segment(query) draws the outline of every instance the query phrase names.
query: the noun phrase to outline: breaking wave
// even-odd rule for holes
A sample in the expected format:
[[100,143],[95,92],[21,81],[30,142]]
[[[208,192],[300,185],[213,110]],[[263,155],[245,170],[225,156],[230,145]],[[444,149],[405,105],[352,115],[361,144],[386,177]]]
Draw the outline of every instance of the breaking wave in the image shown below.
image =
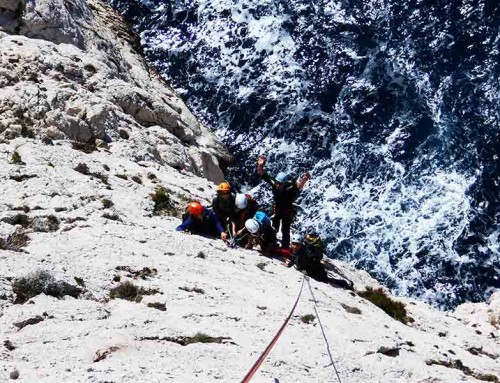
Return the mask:
[[256,155],[267,153],[271,172],[312,170],[313,179],[302,197],[298,227],[316,229],[326,238],[331,255],[353,263],[371,273],[397,294],[418,297],[446,309],[466,300],[481,301],[500,285],[499,221],[500,181],[500,60],[499,5],[491,1],[474,0],[435,2],[420,0],[404,4],[397,1],[263,0],[132,1],[110,0],[139,30],[147,58],[171,82],[202,122],[214,130],[237,157],[237,165],[230,169],[230,180],[265,197],[267,191],[258,187],[258,179],[254,172]]

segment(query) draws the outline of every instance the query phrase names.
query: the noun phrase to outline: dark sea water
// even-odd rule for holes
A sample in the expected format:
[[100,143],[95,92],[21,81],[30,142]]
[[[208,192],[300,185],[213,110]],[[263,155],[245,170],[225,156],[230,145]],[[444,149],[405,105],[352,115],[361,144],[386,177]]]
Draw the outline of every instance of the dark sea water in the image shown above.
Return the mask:
[[263,200],[270,195],[255,174],[255,157],[266,152],[270,172],[311,170],[313,178],[303,194],[297,228],[318,230],[327,241],[330,256],[346,260],[368,271],[397,294],[416,297],[446,309],[463,301],[484,301],[494,288],[500,288],[500,187],[500,6],[498,1],[456,0],[415,1],[377,0],[356,1],[232,0],[204,1],[110,0],[140,34],[146,57],[178,91],[198,118],[217,133],[238,159],[227,175],[232,183],[252,190]]

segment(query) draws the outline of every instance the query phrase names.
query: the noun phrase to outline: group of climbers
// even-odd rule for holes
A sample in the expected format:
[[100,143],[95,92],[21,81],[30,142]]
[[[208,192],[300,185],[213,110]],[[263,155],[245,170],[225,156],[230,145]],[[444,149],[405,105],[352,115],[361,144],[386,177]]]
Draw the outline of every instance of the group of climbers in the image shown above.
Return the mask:
[[[185,231],[193,233],[218,236],[231,247],[238,246],[249,249],[258,244],[263,254],[269,256],[283,256],[288,259],[288,267],[295,265],[300,270],[307,272],[311,277],[324,282],[331,282],[321,262],[325,250],[320,238],[315,233],[309,233],[303,238],[296,234],[290,242],[290,234],[291,226],[296,215],[296,207],[295,203],[300,193],[310,178],[310,173],[305,173],[297,180],[287,173],[280,172],[276,177],[271,177],[264,169],[266,162],[266,157],[260,156],[257,161],[257,174],[272,187],[273,201],[272,214],[270,218],[264,211],[259,210],[259,204],[248,194],[236,193],[226,181],[219,184],[216,195],[213,199],[211,209],[203,206],[198,202],[191,202],[183,216],[183,223],[177,227],[176,231]],[[277,234],[281,230],[282,235],[281,246],[278,245]]]

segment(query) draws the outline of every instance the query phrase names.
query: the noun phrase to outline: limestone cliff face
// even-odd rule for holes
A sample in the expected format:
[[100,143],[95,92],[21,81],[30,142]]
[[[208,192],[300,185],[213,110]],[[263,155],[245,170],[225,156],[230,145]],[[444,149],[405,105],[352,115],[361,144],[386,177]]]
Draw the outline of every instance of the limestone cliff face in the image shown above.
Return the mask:
[[170,87],[146,65],[139,52],[139,45],[120,16],[99,0],[82,1],[45,0],[41,1],[0,0],[0,136],[4,141],[20,136],[59,140],[66,139],[109,147],[112,152],[114,143],[125,140],[127,145],[120,145],[120,150],[134,157],[137,162],[151,161],[184,170],[216,182],[224,178],[220,166],[231,162],[231,156],[211,133],[200,124]]

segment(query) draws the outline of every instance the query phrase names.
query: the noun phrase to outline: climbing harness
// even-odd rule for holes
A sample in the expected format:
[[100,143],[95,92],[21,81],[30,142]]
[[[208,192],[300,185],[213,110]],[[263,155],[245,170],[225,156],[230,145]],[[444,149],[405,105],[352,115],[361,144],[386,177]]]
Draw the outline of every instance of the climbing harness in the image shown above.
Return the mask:
[[309,290],[314,304],[314,308],[322,333],[324,339],[326,344],[328,353],[333,367],[339,383],[342,383],[336,367],[330,350],[329,343],[327,338],[321,321],[319,315],[317,308],[317,302],[314,296],[310,282],[309,277],[305,276],[304,275],[304,279],[307,281]]
[[294,305],[291,311],[285,321],[264,351],[243,379],[241,383],[248,383],[253,376],[261,365],[281,335],[284,329],[288,323],[299,301],[303,288],[306,277],[304,276],[302,280],[302,284],[298,295]]
[[233,248],[237,247],[236,246],[236,242],[234,238],[231,233],[231,229],[229,224],[227,224],[226,227],[228,234],[230,238],[227,242],[228,247]]

